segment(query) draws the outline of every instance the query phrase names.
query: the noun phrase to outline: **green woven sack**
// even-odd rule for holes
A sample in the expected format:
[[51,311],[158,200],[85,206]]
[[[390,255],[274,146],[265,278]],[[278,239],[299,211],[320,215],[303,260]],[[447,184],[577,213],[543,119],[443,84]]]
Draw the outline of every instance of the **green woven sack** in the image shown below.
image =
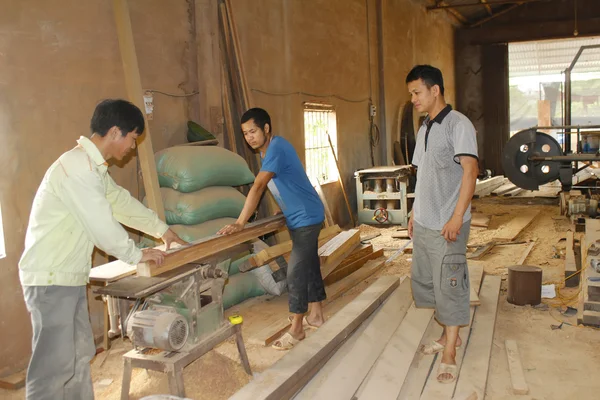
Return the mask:
[[160,188],[165,210],[166,222],[170,225],[180,224],[187,225],[193,225],[200,224],[207,221],[225,217],[238,218],[242,210],[246,199],[244,195],[234,188],[225,186],[215,186],[206,188],[190,193],[182,193],[170,188]]
[[236,222],[236,218],[220,218],[195,225],[172,225],[170,228],[182,239],[187,242],[193,242],[206,237],[214,235],[223,227]]
[[224,309],[229,308],[251,298],[266,294],[264,289],[255,275],[247,273],[249,274],[237,274],[233,276],[230,276],[224,288],[222,301]]
[[180,192],[187,193],[213,186],[240,186],[254,182],[254,176],[244,159],[237,154],[217,146],[178,146],[169,148],[156,153],[155,157],[160,187],[170,187]]

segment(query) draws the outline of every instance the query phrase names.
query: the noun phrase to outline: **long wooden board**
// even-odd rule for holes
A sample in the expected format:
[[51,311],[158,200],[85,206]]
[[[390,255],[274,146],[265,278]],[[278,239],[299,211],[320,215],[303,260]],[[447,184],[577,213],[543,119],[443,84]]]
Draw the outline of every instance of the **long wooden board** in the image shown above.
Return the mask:
[[367,261],[371,260],[376,259],[383,256],[383,249],[379,250],[366,255],[343,267],[339,267],[333,272],[324,279],[324,283],[329,286],[351,274],[362,267]]
[[[517,262],[516,265],[523,265],[529,255],[536,243],[536,241],[532,241],[527,247]],[[573,262],[575,262],[574,253],[573,255]]]
[[271,367],[262,373],[230,398],[232,400],[254,400],[258,399],[273,400],[289,399],[294,395],[291,391],[300,384],[304,384],[312,378],[313,367],[324,360],[331,358],[333,350],[339,346],[363,321],[369,317],[400,284],[399,278],[391,276],[383,276],[370,286],[354,300],[336,314],[314,333],[298,344]]
[[[331,285],[326,287],[327,298],[323,303],[324,307],[328,304],[341,296],[349,290],[375,273],[384,266],[385,260],[383,257],[378,259],[368,261],[364,266],[345,278]],[[249,338],[250,343],[267,346],[272,343],[290,328],[290,324],[287,318],[282,316],[282,318],[264,328],[255,335]]]
[[413,303],[400,325],[384,349],[367,378],[363,382],[356,394],[357,400],[383,399],[397,399],[407,376],[414,356],[429,324],[432,320],[434,310],[430,309],[416,308]]
[[134,41],[128,4],[126,0],[113,0],[113,5],[115,21],[125,80],[125,84],[129,100],[141,110],[145,121],[145,134],[141,135],[137,142],[137,151],[139,158],[143,181],[149,208],[156,212],[160,220],[165,221],[165,216],[164,207],[160,191],[150,129],[146,115],[143,97],[143,92]]
[[539,213],[539,211],[533,213],[527,212],[523,210],[520,215],[514,218],[505,225],[500,229],[499,229],[494,238],[495,241],[513,241],[523,230],[529,226]]
[[300,400],[326,400],[335,398],[344,399],[351,399],[363,380],[382,353],[386,345],[404,318],[412,302],[410,279],[405,279],[376,312],[373,319],[352,346],[343,345],[336,353],[336,357],[342,358],[341,363],[333,368],[326,364],[302,390],[294,399]]
[[326,226],[332,226],[335,224],[328,204],[327,200],[323,191],[322,187],[318,181],[314,180],[310,183],[312,183],[324,207],[325,218],[325,222]]
[[[430,373],[435,370],[432,366],[436,360],[435,355],[425,355],[420,352],[416,352],[412,361],[410,368],[402,385],[398,399],[403,400],[408,400],[419,399],[422,393]],[[441,336],[443,329],[435,319],[432,319],[427,328],[421,342],[423,344],[430,344],[432,340],[436,340]],[[476,294],[480,294],[480,289],[482,276],[477,273],[479,263],[483,268],[483,263],[469,261],[469,271],[471,287],[475,290]],[[464,336],[463,331],[461,337],[466,344],[468,338]]]
[[500,287],[501,283],[501,277],[488,275],[485,278],[479,295],[481,299],[482,303],[477,309],[470,338],[469,337],[468,347],[458,379],[455,392],[457,394],[456,398],[465,398],[474,392],[477,393],[477,399],[483,399],[487,382],[488,372],[496,320]]
[[240,244],[277,230],[285,225],[285,218],[281,215],[266,218],[247,225],[242,231],[227,236],[219,235],[215,235],[204,238],[180,249],[177,249],[168,253],[162,265],[158,266],[153,263],[140,263],[137,267],[137,274],[140,276],[152,277],[179,267],[183,265],[210,257],[218,253]]
[[520,395],[525,395],[529,393],[529,388],[525,378],[517,343],[515,340],[506,340],[505,345],[511,378],[511,381],[513,394]]
[[480,300],[478,295],[483,277],[484,267],[483,263],[470,261],[468,262],[470,285],[470,305],[473,306],[481,305]]

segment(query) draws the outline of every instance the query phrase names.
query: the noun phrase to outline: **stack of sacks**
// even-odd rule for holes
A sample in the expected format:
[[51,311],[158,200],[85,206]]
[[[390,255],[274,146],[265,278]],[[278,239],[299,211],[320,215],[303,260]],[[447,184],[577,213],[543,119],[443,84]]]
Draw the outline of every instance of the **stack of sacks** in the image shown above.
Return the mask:
[[[241,156],[226,149],[215,146],[178,146],[158,152],[155,157],[161,194],[165,211],[166,223],[185,241],[192,242],[215,234],[224,226],[235,222],[243,208],[246,197],[234,187],[253,183],[254,176]],[[280,295],[285,289],[285,281],[275,286],[269,266],[265,266],[245,274],[239,274],[239,265],[251,256],[247,253],[234,257],[229,271],[230,277],[224,291],[223,299],[225,309],[248,298],[265,294],[267,289],[270,294]]]

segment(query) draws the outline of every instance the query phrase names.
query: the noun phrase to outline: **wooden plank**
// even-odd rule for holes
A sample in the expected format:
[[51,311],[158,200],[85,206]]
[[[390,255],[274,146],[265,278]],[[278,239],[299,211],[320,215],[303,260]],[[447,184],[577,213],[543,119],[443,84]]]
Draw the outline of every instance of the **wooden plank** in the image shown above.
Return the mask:
[[136,267],[134,264],[133,266],[119,260],[117,260],[102,265],[91,268],[89,277],[91,281],[106,282],[113,282],[127,276],[134,275],[136,272]]
[[289,399],[295,394],[290,392],[294,388],[307,382],[312,378],[313,367],[324,360],[331,358],[334,349],[342,342],[366,319],[370,316],[399,285],[399,278],[390,276],[379,277],[375,283],[370,286],[354,300],[336,314],[314,333],[299,343],[271,367],[263,372],[229,399],[233,400],[254,400],[259,399],[272,400]]
[[[402,386],[398,399],[403,400],[409,400],[418,399],[421,395],[431,373],[437,370],[437,365],[433,365],[437,359],[434,355],[427,355],[417,352],[412,361],[411,366]],[[470,283],[477,295],[480,293],[482,274],[478,274],[479,266],[483,272],[483,263],[478,262],[468,261],[469,267]],[[423,344],[430,344],[432,340],[437,340],[443,332],[442,328],[435,319],[432,319],[425,333],[421,342]],[[466,346],[468,337],[464,336],[464,328],[461,336]],[[475,308],[471,306],[471,311]]]
[[470,284],[470,305],[475,306],[480,305],[480,300],[478,295],[483,277],[484,268],[482,263],[473,262],[469,261],[468,264]]
[[517,188],[516,187],[513,183],[508,183],[504,184],[493,191],[491,192],[492,196],[500,196]]
[[141,263],[137,265],[137,272],[138,276],[152,277],[179,267],[188,263],[194,262],[214,255],[220,252],[258,237],[277,230],[285,225],[285,219],[282,215],[278,215],[260,220],[249,224],[241,231],[227,236],[219,235],[215,235],[207,237],[178,249],[168,252],[162,265],[158,266],[153,263]]
[[113,8],[122,62],[127,93],[129,101],[138,107],[142,112],[145,123],[145,134],[140,136],[137,140],[137,153],[139,158],[143,181],[147,199],[148,207],[156,212],[160,220],[165,221],[164,207],[160,191],[150,129],[145,111],[141,81],[132,30],[129,9],[127,4],[127,0],[113,0]]
[[[532,241],[527,247],[517,262],[516,266],[517,265],[523,265],[525,261],[529,255],[536,243],[536,241]],[[574,253],[573,256],[573,262],[575,262],[574,257]]]
[[360,244],[360,232],[356,229],[352,229],[348,231],[341,232],[338,236],[331,240],[319,250],[319,254],[321,262],[321,269],[322,277],[325,278],[335,269],[339,266],[341,262],[357,248]]
[[335,271],[345,267],[366,256],[373,253],[373,246],[370,244],[361,244],[347,257],[345,258]]
[[486,215],[482,213],[472,213],[471,224],[471,226],[483,227],[487,228],[488,227],[491,220],[491,216],[490,215]]
[[501,283],[501,277],[488,275],[484,279],[482,287],[479,293],[482,303],[477,309],[468,343],[468,347],[458,379],[455,392],[458,399],[466,398],[474,392],[477,393],[476,399],[484,399],[488,373],[497,313],[498,302]]
[[[438,353],[435,358],[431,370],[420,398],[422,400],[434,400],[451,399],[456,385],[456,381],[446,384],[440,383],[437,379],[437,372],[441,363],[442,354]],[[462,337],[463,343],[456,351],[456,362],[459,373],[462,366],[467,344],[470,335],[476,307],[470,307],[470,321],[468,326],[461,328],[459,333]]]
[[514,189],[503,194],[504,197],[513,197],[525,191],[526,190],[518,187]]
[[520,356],[517,343],[515,340],[506,340],[505,345],[511,378],[512,390],[513,394],[520,395],[524,395],[529,394],[529,388],[525,378]]
[[362,267],[367,261],[375,259],[383,256],[383,249],[373,252],[362,257],[347,265],[339,267],[324,279],[324,283],[328,286],[343,279]]
[[404,319],[387,344],[367,378],[362,384],[356,394],[357,400],[384,399],[396,399],[401,391],[406,378],[409,372],[412,361],[429,324],[432,320],[434,310],[430,309],[416,308],[413,302]]
[[330,210],[328,204],[327,200],[320,184],[317,180],[312,180],[311,182],[317,193],[324,207],[325,217],[325,221],[326,227],[331,226],[335,224]]
[[3,378],[0,378],[0,388],[10,390],[17,390],[25,386],[27,370],[24,370],[19,372]]
[[391,237],[394,239],[410,239],[410,237],[408,233],[408,231],[399,231],[401,232],[396,232],[392,233]]
[[410,279],[405,279],[376,312],[371,322],[351,346],[343,345],[336,353],[334,357],[338,358],[337,362],[331,365],[327,363],[296,396],[294,400],[326,400],[335,398],[344,399],[351,399],[359,386],[379,357],[390,339],[403,320],[412,302],[412,296],[410,284]]
[[475,188],[474,192],[474,196],[480,197],[488,195],[493,191],[505,183],[505,179],[504,176],[497,176],[490,178],[483,181],[478,181]]
[[381,236],[381,233],[377,232],[377,233],[368,234],[364,235],[361,235],[361,242],[366,242],[371,240],[377,237]]
[[511,241],[515,239],[521,232],[529,226],[539,213],[539,211],[533,213],[527,212],[523,210],[520,215],[514,218],[506,224],[500,229],[499,229],[494,238],[494,240],[499,241]]
[[478,247],[476,251],[472,253],[467,255],[468,260],[469,259],[478,260],[482,258],[488,253],[490,252],[495,245],[495,242],[490,242],[485,245]]
[[[250,265],[254,267],[258,267],[267,264],[277,258],[291,252],[293,243],[291,240],[279,244],[265,248],[249,259]],[[341,228],[337,225],[335,225],[321,230],[319,237],[319,246],[323,246],[335,235],[341,232]]]
[[[345,278],[326,287],[327,298],[323,303],[324,307],[338,298],[361,282],[370,277],[385,265],[385,258],[378,259],[369,261],[359,269]],[[256,344],[264,346],[268,346],[289,329],[291,325],[286,317],[276,321],[258,332],[253,336],[248,339],[250,343]]]

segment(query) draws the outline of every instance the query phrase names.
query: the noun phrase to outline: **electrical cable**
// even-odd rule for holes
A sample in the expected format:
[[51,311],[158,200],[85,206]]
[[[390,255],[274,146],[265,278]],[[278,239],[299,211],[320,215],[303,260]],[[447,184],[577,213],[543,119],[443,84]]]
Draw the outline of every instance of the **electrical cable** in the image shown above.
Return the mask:
[[199,92],[197,91],[190,93],[178,94],[174,94],[165,92],[158,90],[152,89],[148,89],[144,92],[157,93],[172,97],[188,97],[193,96],[199,94]]
[[251,91],[268,95],[277,96],[303,95],[313,97],[325,98],[332,97],[339,99],[346,102],[355,103],[359,103],[371,100],[369,98],[355,99],[351,99],[347,98],[334,94],[313,94],[299,91],[295,92],[285,92],[281,93],[271,92],[259,89],[254,89],[254,87]]

